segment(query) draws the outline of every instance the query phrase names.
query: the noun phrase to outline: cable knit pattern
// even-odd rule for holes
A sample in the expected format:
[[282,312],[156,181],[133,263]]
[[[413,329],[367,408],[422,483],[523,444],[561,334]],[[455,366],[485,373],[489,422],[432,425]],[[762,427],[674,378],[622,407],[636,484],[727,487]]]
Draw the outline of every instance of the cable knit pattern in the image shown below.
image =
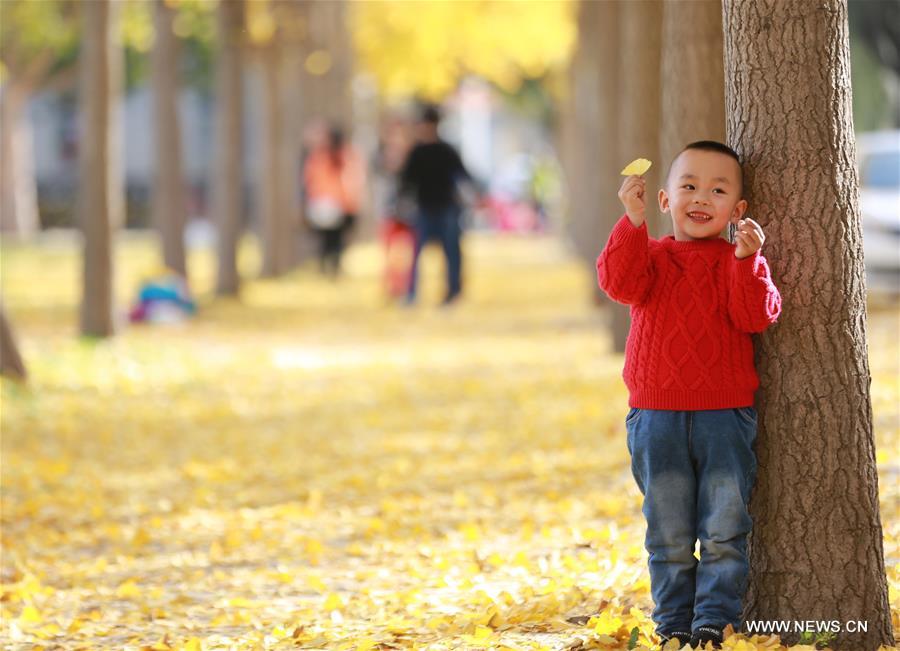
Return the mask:
[[597,261],[599,286],[615,301],[631,305],[632,323],[627,342],[623,377],[630,393],[629,406],[650,409],[695,410],[752,406],[759,382],[754,365],[751,333],[761,332],[777,320],[781,310],[781,297],[771,279],[767,262],[759,251],[739,261],[734,255],[735,246],[720,238],[712,240],[677,241],[670,235],[658,240],[649,238],[645,223],[636,229],[625,215],[618,221]]

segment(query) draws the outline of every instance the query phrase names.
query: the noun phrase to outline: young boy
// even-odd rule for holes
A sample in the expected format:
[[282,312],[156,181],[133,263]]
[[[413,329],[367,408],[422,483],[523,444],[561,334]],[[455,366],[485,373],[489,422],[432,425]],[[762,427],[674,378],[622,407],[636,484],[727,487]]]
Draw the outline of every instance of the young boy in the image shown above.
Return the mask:
[[[672,638],[703,648],[709,640],[719,649],[725,625],[739,630],[749,568],[746,539],[752,525],[747,506],[756,475],[754,394],[759,385],[750,334],[763,331],[779,317],[782,302],[760,250],[766,236],[757,222],[743,217],[748,205],[742,197],[742,173],[737,153],[719,142],[701,141],[688,145],[673,161],[664,187],[658,194],[659,208],[672,216],[674,233],[659,240],[649,238],[645,221],[645,180],[639,176],[627,176],[618,193],[627,213],[618,221],[597,261],[599,285],[613,300],[631,305],[632,324],[627,342],[623,376],[630,395],[626,427],[632,472],[643,497],[643,510],[647,523],[646,539],[656,631],[664,643]],[[737,224],[736,246],[719,237],[729,223]],[[697,538],[700,542],[700,563],[693,555]]]

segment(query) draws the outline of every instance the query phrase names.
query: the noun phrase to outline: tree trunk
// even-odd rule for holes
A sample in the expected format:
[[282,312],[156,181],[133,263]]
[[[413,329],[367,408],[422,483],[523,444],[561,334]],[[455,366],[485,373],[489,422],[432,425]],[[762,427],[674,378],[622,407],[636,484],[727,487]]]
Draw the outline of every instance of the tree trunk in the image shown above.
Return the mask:
[[299,226],[295,252],[298,265],[317,256],[319,245],[319,238],[315,230],[307,226],[308,222],[306,214],[305,195],[302,178],[302,171],[306,156],[310,153],[308,139],[310,127],[316,119],[322,119],[317,114],[316,103],[320,94],[315,85],[316,78],[307,71],[306,64],[310,55],[316,50],[312,25],[314,3],[310,0],[301,0],[293,6],[300,19],[306,27],[298,46],[297,54],[299,65],[293,74],[300,102],[297,117],[299,141],[296,155],[298,211]]
[[0,374],[16,380],[25,380],[27,377],[26,369],[18,349],[12,328],[7,318],[5,309],[2,303],[0,303]]
[[[882,644],[893,644],[882,544],[866,343],[865,283],[852,124],[847,9],[844,0],[825,0],[817,3],[777,0],[724,0],[727,140],[742,155],[750,213],[767,235],[764,250],[784,302],[780,322],[757,339],[757,366],[760,376],[758,442],[759,476],[750,507],[755,525],[749,541],[751,573],[744,614],[746,620],[866,621],[867,632],[841,632],[831,646],[845,651],[872,651]],[[782,636],[792,645],[799,635],[792,633]]]
[[580,145],[574,94],[576,68],[579,49],[579,45],[573,53],[567,73],[563,98],[558,109],[559,117],[554,124],[559,145],[558,149],[563,175],[563,234],[581,256],[581,252],[576,230],[580,224],[576,219],[576,204],[574,195],[578,187],[578,175],[580,168],[577,160],[580,149]]
[[313,116],[342,124],[349,134],[351,127],[350,121],[352,116],[349,88],[352,71],[352,56],[346,20],[347,3],[343,0],[338,0],[331,2],[307,1],[310,30],[309,35],[309,45],[310,53],[325,52],[330,63],[325,71],[316,71],[314,65],[311,74],[307,68],[307,82],[311,89],[311,93],[307,94],[309,107]]
[[239,277],[237,265],[237,248],[243,224],[244,203],[243,180],[243,105],[242,56],[243,2],[219,2],[217,10],[219,45],[216,61],[216,95],[215,144],[216,150],[213,175],[213,202],[214,218],[217,228],[218,265],[216,291],[220,295],[236,295],[239,290]]
[[122,192],[122,187],[114,184],[115,173],[112,169],[118,158],[113,150],[116,140],[113,133],[116,121],[113,115],[115,99],[113,91],[117,85],[115,79],[121,68],[117,23],[118,2],[98,1],[83,4],[84,36],[82,42],[80,92],[81,124],[79,203],[79,220],[84,236],[84,255],[83,296],[81,310],[81,333],[88,336],[105,337],[114,333],[113,302],[113,224],[120,223],[121,217],[113,212],[123,204],[115,195]]
[[184,238],[186,211],[181,162],[181,147],[177,106],[178,93],[179,43],[172,30],[174,11],[166,0],[154,0],[155,41],[152,56],[152,75],[154,110],[156,133],[155,184],[153,196],[153,220],[161,241],[164,265],[187,278],[187,269]]
[[572,61],[570,103],[574,137],[571,150],[569,189],[571,204],[571,217],[570,232],[576,251],[589,267],[593,268],[602,243],[598,243],[605,222],[598,211],[597,201],[600,197],[598,164],[603,147],[600,136],[601,126],[600,105],[606,106],[605,97],[600,91],[600,65],[606,61],[599,56],[598,46],[604,41],[598,33],[601,27],[599,20],[600,13],[609,7],[615,10],[615,4],[606,5],[592,2],[583,2],[579,4],[578,23],[578,45]]
[[279,81],[284,119],[282,123],[282,137],[279,142],[279,165],[282,181],[283,205],[285,209],[287,234],[284,244],[287,248],[285,254],[289,267],[294,268],[300,261],[300,250],[298,244],[300,233],[300,204],[301,176],[300,159],[302,147],[302,122],[303,98],[300,80],[303,68],[303,56],[302,43],[307,26],[304,19],[300,2],[281,0],[284,20],[279,29],[283,47]]
[[31,93],[29,83],[9,79],[0,90],[0,231],[26,236],[35,233],[39,227],[36,185],[33,156],[34,144],[32,125],[27,113],[27,106]]
[[281,46],[276,40],[263,47],[259,54],[259,59],[263,87],[260,164],[258,168],[258,174],[260,229],[262,241],[262,263],[261,276],[274,277],[284,274],[289,269],[290,241],[289,215],[284,202],[283,180],[284,176],[281,161],[281,144],[284,136],[283,129],[284,116],[280,82],[281,72]]
[[[657,222],[656,199],[660,176],[659,153],[660,97],[660,40],[662,24],[662,0],[649,0],[644,2],[623,3],[620,7],[618,24],[620,36],[619,49],[613,60],[618,61],[620,78],[617,95],[620,102],[617,124],[617,155],[619,168],[615,170],[616,176],[626,164],[635,158],[644,157],[653,160],[654,164],[645,175],[647,192],[645,199],[648,229]],[[623,353],[630,324],[630,312],[626,307],[616,305],[612,311],[612,329],[614,350]],[[617,212],[620,217],[625,212],[619,203]]]
[[[725,113],[722,20],[721,0],[696,0],[689,2],[665,0],[663,13],[662,44],[662,83],[659,182],[664,185],[668,168],[673,158],[685,145],[698,140],[725,141]],[[661,213],[658,225],[659,237],[673,232],[671,215]]]

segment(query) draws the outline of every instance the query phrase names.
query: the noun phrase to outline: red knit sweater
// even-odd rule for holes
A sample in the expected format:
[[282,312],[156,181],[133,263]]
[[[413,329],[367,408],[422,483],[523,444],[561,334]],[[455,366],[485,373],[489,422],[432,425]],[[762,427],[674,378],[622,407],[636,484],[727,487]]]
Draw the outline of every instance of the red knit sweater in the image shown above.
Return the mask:
[[670,235],[658,240],[648,237],[646,223],[635,229],[626,215],[618,221],[597,261],[599,285],[614,301],[631,305],[631,326],[627,341],[623,377],[630,393],[629,407],[675,410],[702,410],[752,406],[759,381],[754,365],[754,352],[750,333],[761,332],[777,320],[781,309],[781,297],[771,278],[766,260],[759,252],[739,260],[734,255],[735,246],[720,238],[711,240],[677,241]]

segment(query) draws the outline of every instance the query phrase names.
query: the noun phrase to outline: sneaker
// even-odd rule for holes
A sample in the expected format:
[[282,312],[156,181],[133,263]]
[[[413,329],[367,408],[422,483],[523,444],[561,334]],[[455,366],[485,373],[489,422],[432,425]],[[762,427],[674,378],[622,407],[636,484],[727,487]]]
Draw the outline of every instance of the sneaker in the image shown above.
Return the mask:
[[691,646],[701,649],[706,649],[708,642],[712,642],[712,648],[716,649],[720,649],[724,638],[723,629],[715,626],[708,625],[701,626],[694,630],[690,642]]
[[664,649],[667,643],[673,638],[678,640],[680,649],[691,642],[692,636],[690,632],[686,631],[674,631],[670,633],[659,633],[661,640],[660,649]]

